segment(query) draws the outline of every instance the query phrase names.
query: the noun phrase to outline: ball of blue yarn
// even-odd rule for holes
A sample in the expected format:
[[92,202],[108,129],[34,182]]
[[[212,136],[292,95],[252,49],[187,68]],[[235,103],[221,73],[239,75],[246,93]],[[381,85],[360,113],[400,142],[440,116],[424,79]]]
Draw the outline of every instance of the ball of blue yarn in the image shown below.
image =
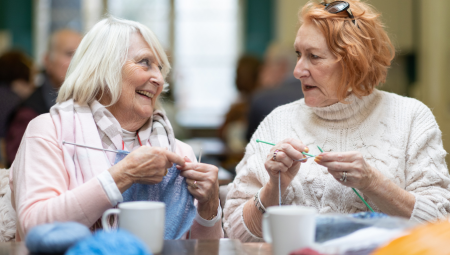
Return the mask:
[[144,255],[151,254],[147,249],[144,243],[131,234],[123,230],[116,230],[118,231],[110,232],[98,231],[91,237],[81,241],[72,247],[67,251],[65,255],[79,255],[83,254],[96,255],[120,255],[124,254],[133,255]]
[[75,222],[69,222],[61,223],[55,222],[55,223],[39,225],[31,229],[27,235],[25,239],[25,243],[30,253],[61,253],[65,252],[68,248],[77,242],[92,235],[89,229],[85,226],[79,223]]

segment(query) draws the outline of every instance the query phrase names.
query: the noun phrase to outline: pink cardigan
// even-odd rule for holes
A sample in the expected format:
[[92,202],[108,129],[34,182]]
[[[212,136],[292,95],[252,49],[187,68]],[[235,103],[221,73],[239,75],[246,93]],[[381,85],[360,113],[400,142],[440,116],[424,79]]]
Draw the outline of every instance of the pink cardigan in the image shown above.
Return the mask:
[[[68,190],[69,177],[65,168],[62,151],[58,145],[55,126],[49,114],[43,114],[31,121],[26,130],[10,172],[10,181],[12,205],[17,214],[17,226],[16,241],[22,241],[29,230],[36,225],[58,221],[62,222],[69,221],[75,221],[90,227],[102,216],[103,212],[112,207],[110,202],[102,186],[97,178],[93,178],[82,185],[72,190]],[[191,229],[191,239],[218,239],[224,237],[220,219],[213,227],[205,227],[195,221]],[[177,141],[176,153],[182,156],[186,156],[196,163],[195,156],[190,146],[180,141]]]

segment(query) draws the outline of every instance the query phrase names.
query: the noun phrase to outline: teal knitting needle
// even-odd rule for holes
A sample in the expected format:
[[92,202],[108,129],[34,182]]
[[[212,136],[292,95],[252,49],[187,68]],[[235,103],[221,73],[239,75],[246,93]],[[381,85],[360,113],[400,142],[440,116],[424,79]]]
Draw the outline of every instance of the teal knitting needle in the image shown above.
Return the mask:
[[[369,210],[370,208],[370,211],[374,212],[374,211],[370,206],[364,199],[356,190],[357,189],[353,188],[352,189],[356,194],[368,208]],[[318,146],[317,146],[321,153],[323,153],[323,150]]]
[[[256,142],[263,143],[270,145],[275,146],[275,144],[268,142],[257,139],[256,138]],[[302,154],[310,157],[315,157],[315,155],[310,154],[303,152],[302,153]]]

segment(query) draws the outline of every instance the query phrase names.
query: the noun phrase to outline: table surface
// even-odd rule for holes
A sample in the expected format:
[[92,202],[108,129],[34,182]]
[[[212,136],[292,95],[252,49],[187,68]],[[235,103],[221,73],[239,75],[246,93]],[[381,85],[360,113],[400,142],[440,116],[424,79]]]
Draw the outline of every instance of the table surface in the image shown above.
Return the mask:
[[[180,255],[184,254],[189,255],[189,254],[202,255],[242,255],[248,254],[263,255],[272,255],[271,245],[266,243],[242,243],[238,240],[226,239],[222,239],[218,240],[165,240],[162,255]],[[5,255],[9,254],[18,255],[26,255],[28,252],[23,242],[10,242],[8,243],[0,243],[0,255]]]

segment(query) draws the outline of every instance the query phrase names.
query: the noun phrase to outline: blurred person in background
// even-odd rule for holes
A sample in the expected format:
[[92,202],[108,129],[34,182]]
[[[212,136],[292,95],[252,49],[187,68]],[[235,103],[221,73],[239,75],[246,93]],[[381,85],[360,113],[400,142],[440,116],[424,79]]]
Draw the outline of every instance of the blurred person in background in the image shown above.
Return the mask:
[[268,89],[280,86],[283,81],[293,68],[293,65],[295,65],[295,59],[292,58],[292,52],[291,48],[286,47],[280,43],[275,42],[270,44],[265,53],[263,65],[258,80],[259,78],[260,85],[262,89]]
[[292,71],[296,65],[295,56],[292,55],[292,49],[276,43],[272,43],[268,48],[266,54],[263,67],[261,71],[259,79],[261,84],[262,90],[258,91],[252,96],[248,112],[248,124],[246,132],[246,140],[249,141],[251,137],[263,119],[277,107],[286,104],[293,102],[304,97],[301,87],[301,82],[293,76]]
[[14,160],[23,135],[29,122],[40,114],[48,113],[50,109],[55,103],[57,92],[63,82],[72,57],[82,38],[82,35],[75,31],[66,29],[56,31],[52,34],[49,40],[47,53],[45,54],[44,61],[45,70],[40,77],[41,78],[37,88],[30,97],[22,103],[13,116],[7,132],[6,143],[6,147],[7,165],[11,165]]
[[248,142],[246,135],[248,124],[247,118],[249,110],[250,99],[253,94],[259,87],[259,80],[258,82],[262,64],[258,58],[250,55],[244,55],[239,59],[236,74],[236,87],[239,92],[237,100],[231,105],[229,110],[226,115],[225,120],[219,130],[220,138],[224,141],[227,148],[227,156],[225,160],[222,164],[225,168],[234,172],[234,169],[237,164],[242,158],[244,154],[245,147]]
[[34,87],[32,82],[34,71],[32,60],[22,52],[17,50],[11,50],[0,56],[0,145],[0,165],[6,165],[5,158],[4,140],[7,133],[7,128],[11,115],[20,104],[24,100],[33,92]]

